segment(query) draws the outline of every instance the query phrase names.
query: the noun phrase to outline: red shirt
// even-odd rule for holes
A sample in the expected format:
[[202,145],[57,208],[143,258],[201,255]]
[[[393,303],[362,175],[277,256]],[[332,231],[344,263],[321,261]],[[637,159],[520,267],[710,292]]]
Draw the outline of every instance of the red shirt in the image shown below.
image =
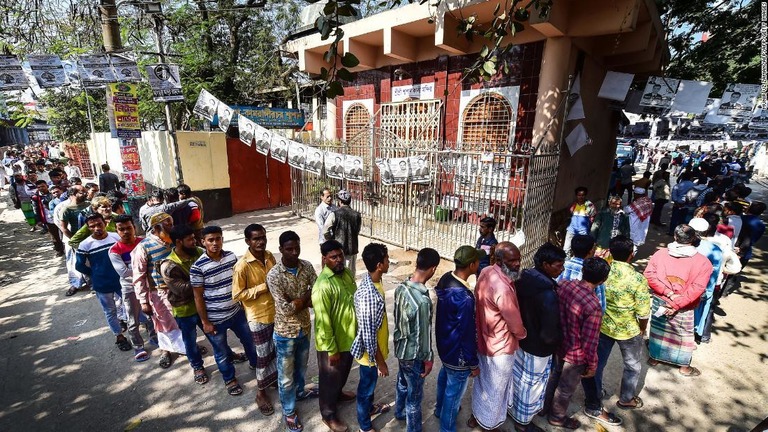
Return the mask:
[[521,317],[517,297],[513,283],[503,272],[497,264],[483,269],[478,278],[475,291],[476,303],[476,318],[478,353],[485,356],[506,355],[512,355],[519,347],[519,341],[527,336]]
[[558,294],[560,313],[560,319],[563,337],[559,353],[560,357],[567,362],[576,365],[582,365],[586,364],[589,370],[596,370],[598,361],[597,349],[602,319],[602,308],[594,289],[581,280],[564,281],[559,282]]

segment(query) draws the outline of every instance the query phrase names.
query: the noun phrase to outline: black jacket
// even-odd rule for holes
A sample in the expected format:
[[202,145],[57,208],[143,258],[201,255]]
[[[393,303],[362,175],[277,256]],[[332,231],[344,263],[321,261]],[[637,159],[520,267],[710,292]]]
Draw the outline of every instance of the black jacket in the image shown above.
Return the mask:
[[520,341],[520,348],[530,354],[541,357],[546,357],[555,353],[560,345],[562,338],[558,298],[556,290],[558,285],[553,279],[535,269],[526,269],[521,272],[520,279],[515,284],[523,324],[527,331],[527,337]]
[[361,228],[361,214],[348,206],[342,206],[334,211],[335,215],[335,219],[332,228],[332,232],[335,240],[342,244],[344,255],[353,255],[358,253],[358,238]]

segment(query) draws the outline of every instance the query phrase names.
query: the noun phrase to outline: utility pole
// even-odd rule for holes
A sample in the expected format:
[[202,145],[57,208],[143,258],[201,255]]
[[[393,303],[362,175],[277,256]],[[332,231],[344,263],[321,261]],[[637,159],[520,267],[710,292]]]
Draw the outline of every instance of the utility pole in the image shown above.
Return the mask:
[[99,8],[102,30],[104,48],[107,53],[118,52],[123,49],[118,20],[117,6],[114,0],[100,0],[99,4]]

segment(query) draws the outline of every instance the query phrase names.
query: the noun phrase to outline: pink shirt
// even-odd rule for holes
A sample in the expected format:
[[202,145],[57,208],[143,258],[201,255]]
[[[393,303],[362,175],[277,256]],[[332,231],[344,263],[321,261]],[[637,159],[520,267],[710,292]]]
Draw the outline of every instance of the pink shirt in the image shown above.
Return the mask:
[[475,291],[476,303],[476,320],[478,344],[478,354],[490,357],[497,355],[511,355],[519,348],[519,340],[526,338],[527,333],[522,322],[516,294],[513,283],[503,272],[497,264],[484,269],[478,278]]

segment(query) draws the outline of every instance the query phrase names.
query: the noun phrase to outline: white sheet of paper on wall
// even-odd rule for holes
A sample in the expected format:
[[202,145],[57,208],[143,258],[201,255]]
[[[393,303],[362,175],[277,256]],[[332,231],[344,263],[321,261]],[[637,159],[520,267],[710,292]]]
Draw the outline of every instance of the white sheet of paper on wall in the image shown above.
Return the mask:
[[[583,103],[581,95],[580,86],[580,76],[577,76],[575,79],[570,92],[569,99],[569,103],[572,104],[569,111],[567,119],[568,121],[573,120],[577,120],[585,118]],[[574,98],[573,102],[570,101]]]
[[599,98],[614,100],[622,102],[624,101],[634,78],[634,74],[623,73],[611,71],[608,71],[605,77],[598,94]]
[[568,135],[565,140],[571,155],[572,156],[581,148],[589,143],[589,138],[587,134],[586,128],[584,127],[583,123],[579,123]]
[[681,80],[677,91],[672,102],[671,111],[679,111],[687,113],[700,113],[706,107],[708,96],[712,88],[712,83],[699,81],[687,80]]

